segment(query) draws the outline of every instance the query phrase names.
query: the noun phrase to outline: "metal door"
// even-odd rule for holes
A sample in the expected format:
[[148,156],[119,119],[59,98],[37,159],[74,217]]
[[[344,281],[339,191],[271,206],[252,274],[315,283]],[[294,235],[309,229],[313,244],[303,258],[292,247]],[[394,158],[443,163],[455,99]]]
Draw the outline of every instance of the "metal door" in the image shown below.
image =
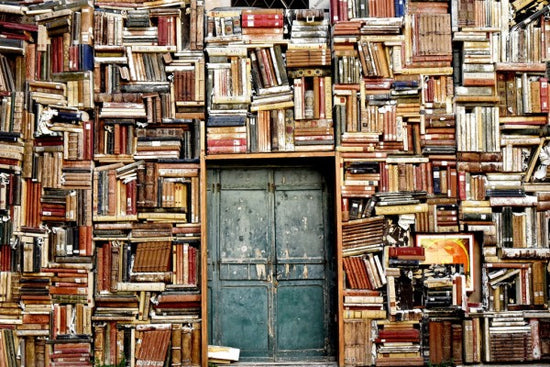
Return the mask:
[[241,360],[267,361],[290,360],[325,360],[332,359],[334,330],[332,316],[331,293],[333,289],[332,255],[330,247],[329,197],[323,174],[313,167],[287,168],[246,168],[216,169],[208,171],[209,318],[210,343],[241,348]]

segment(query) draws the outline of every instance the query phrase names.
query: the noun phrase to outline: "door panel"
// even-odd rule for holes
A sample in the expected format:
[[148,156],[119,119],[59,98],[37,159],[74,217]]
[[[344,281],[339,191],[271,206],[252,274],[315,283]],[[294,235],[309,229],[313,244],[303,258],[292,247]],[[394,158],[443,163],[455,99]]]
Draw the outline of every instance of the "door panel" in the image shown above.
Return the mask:
[[220,233],[219,244],[220,280],[266,280],[267,268],[267,261],[271,255],[270,240],[267,225],[270,221],[269,208],[269,198],[264,186],[263,191],[257,190],[250,190],[222,189],[220,193],[220,222],[219,227]]
[[209,310],[210,343],[241,348],[241,360],[269,361],[307,359],[332,359],[330,291],[333,275],[327,265],[327,259],[330,255],[329,246],[328,198],[322,175],[316,169],[275,168],[240,168],[208,170],[208,231],[209,265]]
[[300,354],[305,355],[312,355],[323,353],[325,348],[326,326],[323,322],[326,310],[324,306],[324,288],[322,283],[309,285],[307,284],[295,284],[286,281],[283,285],[279,282],[277,294],[277,316],[278,334],[277,345],[279,353],[294,355]]
[[306,279],[325,279],[325,215],[322,204],[323,196],[322,191],[310,189],[280,191],[278,187],[275,196],[275,214],[276,220],[275,229],[277,276],[277,280]]
[[220,325],[221,333],[221,337],[219,341],[222,345],[229,345],[240,348],[242,357],[253,356],[266,356],[271,354],[269,337],[267,332],[269,319],[268,309],[269,295],[270,290],[265,286],[230,286],[226,287],[222,287],[218,296],[220,301],[216,306],[223,315]]

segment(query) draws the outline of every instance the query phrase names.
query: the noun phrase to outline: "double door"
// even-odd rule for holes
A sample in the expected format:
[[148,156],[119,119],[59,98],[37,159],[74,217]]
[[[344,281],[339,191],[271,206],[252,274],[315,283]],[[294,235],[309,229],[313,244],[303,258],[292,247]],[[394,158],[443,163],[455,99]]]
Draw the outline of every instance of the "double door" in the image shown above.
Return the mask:
[[240,348],[242,360],[267,361],[300,360],[329,360],[334,358],[334,341],[336,334],[332,302],[334,298],[334,264],[331,248],[330,196],[323,170],[317,167],[241,168],[209,169],[208,175],[207,207],[208,211],[209,343]]

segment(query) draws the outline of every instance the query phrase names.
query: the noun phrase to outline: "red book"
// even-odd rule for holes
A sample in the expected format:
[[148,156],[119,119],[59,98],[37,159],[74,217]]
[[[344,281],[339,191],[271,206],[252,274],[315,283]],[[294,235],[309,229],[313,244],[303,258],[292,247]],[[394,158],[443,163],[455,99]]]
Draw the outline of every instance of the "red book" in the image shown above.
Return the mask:
[[83,252],[83,254],[81,251],[81,255],[86,256],[91,256],[92,254],[92,230],[91,226],[80,226],[79,229],[79,244],[82,244],[81,248]]
[[463,303],[463,286],[464,286],[463,282],[464,278],[460,276],[455,276],[453,279],[453,286],[454,300],[453,304],[457,306],[462,307]]
[[111,287],[111,279],[110,275],[111,269],[111,243],[109,242],[103,245],[103,259],[102,284],[103,282],[102,289],[105,290],[110,291]]
[[1,21],[0,24],[1,27],[9,29],[14,29],[32,32],[34,32],[38,31],[38,25],[19,23],[15,23],[11,22]]
[[35,77],[39,79],[43,78],[42,71],[42,62],[44,52],[36,52],[36,48],[30,48],[33,49],[36,54],[36,72],[35,72],[29,68],[26,70],[28,71],[27,76],[30,76],[31,78]]
[[120,153],[123,154],[130,154],[134,153],[130,151],[131,146],[128,142],[128,128],[132,128],[127,125],[120,127],[120,134],[119,136],[120,140],[119,144],[120,148]]
[[383,329],[379,331],[379,339],[388,341],[419,341],[420,337],[420,333],[418,329],[409,328],[411,329],[387,330]]
[[346,221],[349,220],[349,199],[344,197],[343,196],[341,203],[342,216],[343,218],[342,220]]
[[193,302],[200,302],[201,296],[200,294],[188,294],[183,293],[179,294],[162,294],[158,296],[158,303],[159,305],[164,304],[174,303]]
[[58,41],[56,47],[53,51],[57,53],[57,72],[60,72],[67,71],[69,70],[65,70],[65,64],[64,66],[65,61],[64,52],[64,45],[63,36],[59,36],[61,37],[56,37]]
[[172,310],[176,309],[189,308],[195,308],[200,307],[200,301],[186,301],[182,302],[176,302],[164,303],[160,303],[155,307],[161,310],[166,310],[170,309]]
[[51,55],[50,59],[51,65],[51,71],[54,73],[59,72],[59,70],[57,70],[58,61],[57,52],[58,37],[52,37],[50,43],[51,41],[50,51],[51,49]]
[[71,342],[69,343],[60,343],[54,344],[53,350],[53,354],[62,354],[73,353],[73,354],[80,353],[78,354],[87,353],[91,353],[91,347],[90,343],[78,342]]
[[453,198],[458,196],[458,177],[457,170],[454,168],[450,168],[449,171],[448,179],[449,197],[453,197]]
[[1,246],[0,249],[0,271],[10,271],[11,269],[11,250],[10,246],[5,245],[7,246]]
[[463,171],[458,171],[458,191],[459,199],[462,200],[466,200],[467,198],[466,185],[466,173]]
[[246,13],[242,14],[242,21],[266,20],[283,20],[283,16],[282,12],[276,12],[274,13],[268,13],[262,14],[254,13]]
[[124,145],[123,145],[121,137],[121,130],[125,129],[119,124],[114,124],[113,126],[114,134],[113,132],[114,136],[113,142],[114,140],[113,149],[113,154],[117,155],[121,154]]
[[0,158],[0,164],[6,165],[10,165],[17,166],[20,164],[20,161],[16,159],[2,158]]
[[353,271],[351,265],[351,257],[345,257],[347,258],[343,258],[342,263],[344,271],[346,276],[347,284],[348,288],[352,288],[353,289],[358,288],[356,282],[356,281],[353,275]]
[[548,79],[544,77],[541,77],[539,81],[540,81],[540,100],[541,112],[547,112],[549,111],[548,92]]
[[77,361],[74,361],[70,358],[62,358],[60,361],[59,359],[55,361],[55,366],[58,367],[74,367],[76,364],[80,367],[91,367],[92,365],[88,358],[84,361],[80,360],[81,358]]
[[380,296],[380,291],[376,290],[366,289],[346,289],[344,292],[344,296]]
[[50,146],[63,145],[63,143],[62,138],[58,137],[40,137],[39,139],[35,139],[34,144],[36,146],[42,146],[40,147]]
[[50,286],[50,294],[65,295],[85,295],[89,292],[88,291],[87,287],[79,287],[69,286],[71,287],[63,286]]
[[51,208],[46,208],[48,207],[44,208],[43,208],[41,212],[41,215],[45,217],[51,217],[55,216],[60,217],[65,216],[65,210],[61,209]]
[[283,26],[283,19],[263,19],[259,18],[261,19],[249,19],[247,20],[243,19],[242,23],[242,27],[245,28],[282,28]]
[[433,187],[432,170],[433,164],[432,162],[428,162],[426,166],[426,181],[428,184],[427,190],[428,194],[433,194]]
[[330,0],[330,15],[331,23],[337,23],[339,20],[339,12],[338,10],[339,0]]
[[246,146],[246,138],[229,138],[225,139],[221,138],[223,139],[208,139],[207,142],[207,147],[220,147],[224,146],[228,147],[245,146]]
[[208,155],[209,154],[217,154],[236,153],[246,153],[247,151],[247,147],[245,146],[212,146],[207,148]]
[[47,314],[44,315],[40,314],[25,314],[22,316],[22,320],[24,324],[49,324],[50,320],[50,316]]
[[60,312],[59,305],[55,305],[54,307],[54,311],[52,313],[52,325],[51,330],[52,334],[52,338],[55,339],[57,338],[57,334],[59,333],[59,330],[57,326],[58,324],[58,320],[60,316]]
[[339,17],[341,18],[340,21],[348,21],[348,15],[347,11],[348,7],[348,1],[346,0],[338,0],[339,4]]
[[75,352],[75,353],[50,354],[50,358],[56,361],[62,361],[69,362],[67,361],[76,362],[84,362],[89,360],[90,358],[90,354],[85,352],[86,353],[79,353]]
[[162,16],[158,18],[158,44],[162,46],[167,44],[167,18]]
[[266,48],[263,48],[259,50],[260,57],[259,55],[259,61],[260,69],[265,69],[265,76],[264,85],[265,87],[276,86],[277,82],[275,78],[275,74],[270,61],[270,56]]
[[183,284],[183,260],[184,258],[183,253],[183,249],[186,244],[176,244],[174,248],[175,248],[175,254],[176,258],[174,261],[174,270],[173,270],[175,277],[175,283],[178,284]]
[[114,170],[109,170],[107,173],[107,178],[108,184],[107,188],[108,192],[107,202],[108,211],[107,215],[117,215],[120,213],[116,213],[116,200],[117,202],[116,191],[117,182],[116,174]]
[[115,321],[111,321],[110,323],[109,321],[110,343],[109,342],[110,349],[109,354],[110,352],[111,361],[112,361],[116,360],[117,352],[117,348],[119,344],[118,342],[117,344],[117,330],[116,323]]
[[325,77],[319,77],[319,97],[318,95],[319,101],[319,118],[322,119],[326,118],[326,111],[325,107],[326,102],[325,87]]
[[15,39],[28,41],[32,39],[31,38],[29,35],[25,34],[20,34],[3,31],[1,36],[7,39]]
[[67,306],[60,306],[59,309],[59,334],[66,334],[67,332]]
[[131,180],[133,181],[129,181],[126,185],[127,186],[126,195],[126,214],[131,215],[135,214],[137,213],[136,202],[136,191],[137,181],[135,180]]
[[380,180],[379,187],[381,192],[388,192],[389,188],[389,167],[384,163],[380,163]]
[[389,256],[391,257],[406,256],[424,256],[425,252],[425,251],[424,247],[389,247]]
[[194,246],[189,246],[189,256],[188,254],[189,260],[189,264],[188,268],[189,270],[188,279],[188,283],[192,285],[196,285],[197,283],[197,260],[196,262],[197,254],[197,250]]

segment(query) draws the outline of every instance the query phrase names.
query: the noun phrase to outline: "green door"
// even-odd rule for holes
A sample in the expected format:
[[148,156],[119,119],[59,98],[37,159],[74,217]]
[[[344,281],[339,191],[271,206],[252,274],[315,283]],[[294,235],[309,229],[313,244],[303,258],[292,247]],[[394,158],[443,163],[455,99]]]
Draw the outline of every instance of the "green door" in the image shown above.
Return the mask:
[[241,360],[268,361],[297,360],[333,360],[335,331],[331,300],[334,287],[333,261],[330,249],[331,226],[328,189],[325,184],[326,178],[322,171],[313,167],[255,168],[212,169],[208,171],[209,334],[211,344],[235,347],[241,349]]

